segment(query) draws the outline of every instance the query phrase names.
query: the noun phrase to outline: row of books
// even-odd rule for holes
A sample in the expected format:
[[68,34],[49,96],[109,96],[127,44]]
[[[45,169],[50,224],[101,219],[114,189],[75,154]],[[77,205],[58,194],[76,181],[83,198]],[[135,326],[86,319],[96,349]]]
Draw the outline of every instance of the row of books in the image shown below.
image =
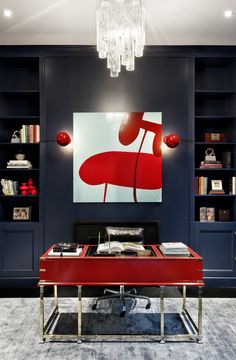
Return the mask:
[[31,169],[32,167],[32,163],[28,160],[11,160],[7,162],[7,168],[12,169],[12,168],[17,169],[25,168],[26,169]]
[[204,195],[208,194],[207,193],[208,185],[208,178],[203,176],[199,176],[201,177],[195,177],[194,180],[194,190],[195,194]]
[[22,127],[20,130],[20,142],[23,143],[39,143],[40,141],[40,125],[22,125]]
[[1,181],[2,191],[3,195],[17,195],[18,193],[18,182],[16,181],[5,179],[1,179]]
[[200,222],[214,222],[215,220],[215,208],[211,207],[200,207]]
[[[197,177],[197,175],[194,179],[194,193],[200,195],[204,195],[208,194],[208,177],[201,176]],[[227,192],[231,195],[236,195],[236,177],[234,176],[230,177],[229,178],[229,189],[228,187],[229,192]],[[209,191],[209,194],[225,194],[225,191],[222,189],[213,189]],[[215,181],[213,180],[212,180],[213,182]]]

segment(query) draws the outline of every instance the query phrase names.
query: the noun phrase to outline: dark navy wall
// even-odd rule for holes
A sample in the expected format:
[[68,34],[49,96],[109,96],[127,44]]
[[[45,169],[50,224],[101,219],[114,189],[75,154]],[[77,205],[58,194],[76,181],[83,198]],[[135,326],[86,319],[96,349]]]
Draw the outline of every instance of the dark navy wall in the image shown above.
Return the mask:
[[[190,68],[190,58],[186,57],[150,56],[136,59],[136,68],[134,72],[122,71],[119,78],[110,78],[109,74],[104,61],[98,59],[97,56],[51,56],[45,58],[44,68],[43,95],[45,101],[44,116],[43,122],[44,126],[43,132],[48,140],[54,139],[57,132],[65,130],[73,134],[73,112],[94,112],[137,111],[162,112],[163,126],[163,134],[176,133],[180,135],[183,141],[178,148],[170,150],[167,154],[163,154],[163,203],[87,203],[73,203],[73,153],[60,147],[54,142],[46,142],[45,175],[45,248],[57,241],[72,241],[72,225],[75,221],[112,220],[161,220],[161,241],[181,241],[189,243],[189,186],[190,172],[189,149],[189,126],[191,121],[190,100],[191,93]],[[150,176],[156,176],[150,171]]]

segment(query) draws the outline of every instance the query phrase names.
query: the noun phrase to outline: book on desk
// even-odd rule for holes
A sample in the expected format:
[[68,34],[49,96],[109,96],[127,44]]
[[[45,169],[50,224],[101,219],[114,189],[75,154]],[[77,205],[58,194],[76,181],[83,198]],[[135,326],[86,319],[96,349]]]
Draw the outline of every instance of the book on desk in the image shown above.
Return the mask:
[[190,252],[185,244],[181,242],[166,242],[168,243],[163,243],[160,245],[160,249],[162,253],[166,256],[182,256],[186,257],[190,256]]

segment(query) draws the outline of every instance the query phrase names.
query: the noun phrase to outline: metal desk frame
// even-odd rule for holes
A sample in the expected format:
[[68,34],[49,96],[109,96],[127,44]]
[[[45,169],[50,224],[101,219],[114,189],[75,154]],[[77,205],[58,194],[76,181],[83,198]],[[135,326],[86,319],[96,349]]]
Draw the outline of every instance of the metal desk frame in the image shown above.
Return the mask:
[[[186,307],[186,285],[182,285],[183,290],[181,318],[188,334],[183,334],[167,335],[164,333],[165,317],[164,301],[165,299],[165,286],[161,285],[160,288],[160,335],[147,334],[133,335],[120,335],[122,334],[114,335],[82,335],[82,285],[76,284],[78,291],[77,313],[78,313],[78,335],[70,334],[51,334],[50,331],[57,318],[59,315],[58,292],[58,285],[61,286],[60,284],[47,284],[39,283],[40,289],[40,338],[42,343],[46,340],[65,340],[69,341],[74,340],[80,343],[87,340],[103,340],[108,339],[110,342],[114,337],[114,340],[120,339],[129,341],[136,340],[144,341],[145,339],[151,341],[159,341],[163,344],[167,341],[192,340],[202,344],[202,292],[203,286],[198,286],[198,308],[197,325],[193,320]],[[44,317],[44,286],[54,286],[54,308],[46,323]]]

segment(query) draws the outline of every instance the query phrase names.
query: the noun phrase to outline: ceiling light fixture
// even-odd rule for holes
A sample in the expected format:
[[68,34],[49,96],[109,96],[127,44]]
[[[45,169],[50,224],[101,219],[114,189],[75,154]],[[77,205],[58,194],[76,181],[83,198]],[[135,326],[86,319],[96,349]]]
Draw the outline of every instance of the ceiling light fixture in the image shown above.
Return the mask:
[[226,10],[225,12],[224,10],[224,15],[225,17],[230,18],[233,14],[232,10]]
[[97,25],[97,49],[99,53],[99,58],[107,58],[107,66],[110,70],[110,77],[118,77],[122,65],[124,65],[128,71],[133,71],[135,66],[134,57],[140,57],[143,55],[143,51],[145,40],[145,10],[143,7],[142,0],[99,0],[96,13]]
[[3,11],[3,15],[6,17],[11,17],[12,15],[12,11],[8,9],[6,9]]

